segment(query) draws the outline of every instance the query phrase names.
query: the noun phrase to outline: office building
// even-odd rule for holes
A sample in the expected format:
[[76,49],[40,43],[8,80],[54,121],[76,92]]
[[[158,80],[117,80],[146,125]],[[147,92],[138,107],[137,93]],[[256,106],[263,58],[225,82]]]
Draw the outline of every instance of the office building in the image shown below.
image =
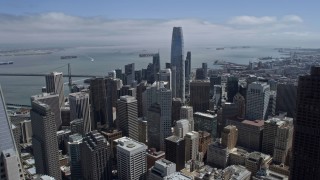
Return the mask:
[[233,102],[233,100],[234,96],[238,93],[239,89],[239,84],[238,86],[239,81],[237,77],[232,77],[232,76],[227,78],[226,90],[227,94],[227,98],[228,102]]
[[56,126],[56,130],[59,130],[61,126],[62,122],[61,117],[61,110],[59,106],[59,95],[57,94],[49,94],[45,93],[43,94],[31,96],[31,101],[32,101],[36,100],[45,104],[49,105],[51,110],[54,114],[55,122]]
[[192,180],[193,178],[189,176],[183,174],[183,173],[180,172],[176,172],[172,174],[165,177],[164,178],[163,180]]
[[251,172],[247,169],[244,167],[240,165],[233,165],[229,166],[223,170],[224,174],[224,179],[235,180],[250,180],[251,178]]
[[268,117],[266,118],[274,116],[277,114],[275,113],[276,107],[276,95],[277,97],[276,91],[270,91],[269,102],[267,109],[266,117]]
[[207,79],[208,77],[208,64],[206,63],[202,63],[202,67],[203,71],[204,79]]
[[237,113],[237,117],[240,118],[245,118],[245,98],[239,93],[237,93],[234,97],[233,101],[234,103],[237,107],[238,112]]
[[159,78],[158,80],[157,76],[160,70],[160,55],[161,54],[157,53],[153,55],[153,64],[152,62],[153,66],[153,73],[155,80],[155,81],[159,81]]
[[85,134],[84,132],[83,119],[76,119],[70,122],[70,129],[72,134],[77,133],[84,135]]
[[294,117],[295,113],[296,106],[297,90],[297,86],[293,84],[289,84],[289,83],[287,84],[278,84],[277,86],[277,90],[276,95],[277,93],[276,102],[276,113],[281,112],[287,112],[287,116],[290,117]]
[[138,118],[138,141],[143,143],[146,144],[147,142],[147,141],[148,135],[147,137],[148,130],[147,121],[143,118]]
[[127,95],[135,97],[137,96],[136,93],[136,88],[135,88],[130,85],[124,85],[123,87],[122,85],[122,89],[121,87],[119,94],[120,92],[120,96],[125,96]]
[[189,121],[190,127],[190,131],[194,131],[194,123],[193,112],[193,108],[190,106],[182,106],[180,110],[180,119],[187,119]]
[[146,154],[147,158],[147,167],[148,171],[153,165],[154,167],[155,162],[158,160],[165,158],[165,152],[163,151],[156,151],[156,149],[155,148],[152,148],[148,149]]
[[186,94],[188,94],[191,92],[189,91],[190,89],[191,72],[191,52],[189,51],[188,50],[185,62],[185,82]]
[[237,127],[238,131],[238,138],[237,145],[245,148],[250,150],[261,151],[262,141],[263,132],[264,126],[264,121],[262,120],[248,121],[250,120],[232,120],[228,119],[227,121],[227,125],[233,125]]
[[117,126],[122,132],[123,136],[127,136],[137,141],[138,141],[138,124],[137,105],[137,101],[135,97],[129,96],[121,96],[119,100],[118,99],[117,114],[118,126]]
[[65,101],[64,96],[64,87],[63,74],[60,72],[53,72],[49,74],[48,73],[45,77],[46,81],[46,89],[47,93],[51,93],[58,94],[59,96],[59,108],[63,106],[64,106]]
[[193,131],[186,133],[186,135],[184,136],[185,142],[185,161],[193,160],[197,160],[197,156],[199,151],[199,133],[195,131]]
[[137,100],[138,108],[138,117],[143,117],[143,92],[146,90],[147,86],[147,82],[145,81],[143,81],[139,83],[136,90],[137,90],[136,96]]
[[73,134],[69,136],[68,146],[69,158],[71,174],[71,178],[74,179],[80,179],[82,178],[81,161],[81,149],[82,139],[83,139],[81,134]]
[[222,98],[222,86],[220,85],[214,85],[213,90],[213,94],[212,99],[214,103],[214,106],[217,108],[221,106]]
[[180,110],[183,105],[182,100],[179,98],[173,98],[172,101],[172,124],[173,126],[174,122],[179,120],[180,118]]
[[222,108],[220,108],[217,112],[217,118],[218,122],[217,131],[217,137],[221,137],[221,133],[223,129],[227,124],[226,123],[227,119],[232,119],[236,117],[237,117],[238,111],[238,106],[234,103],[226,102],[222,104]]
[[228,164],[229,152],[227,147],[222,146],[221,139],[217,139],[216,141],[210,144],[209,143],[207,154],[207,163],[212,166],[215,167],[219,168],[223,168],[227,167]]
[[118,171],[118,176],[119,180],[127,180],[146,179],[147,168],[146,159],[146,152],[147,148],[144,143],[140,143],[129,138],[124,138],[119,141],[119,143],[117,146],[117,153],[118,165],[117,163]]
[[289,150],[292,148],[293,132],[293,119],[291,118],[287,118],[283,121],[285,121],[285,124],[279,127],[278,127],[276,136],[275,141],[273,157],[273,161],[276,163],[281,164],[289,164],[288,161],[290,154]]
[[211,134],[205,131],[198,131],[199,135],[199,152],[203,153],[201,154],[206,154],[208,147],[208,145],[212,143],[212,139],[213,139],[211,136]]
[[248,120],[265,119],[267,118],[267,109],[269,104],[270,92],[270,86],[266,83],[258,82],[254,82],[250,84],[249,84],[246,97],[246,117]]
[[161,111],[160,105],[157,103],[153,103],[150,107],[148,111],[148,115],[147,119],[148,125],[148,147],[158,149],[156,150],[160,150],[160,131]]
[[142,80],[142,71],[140,70],[135,70],[135,81],[139,84]]
[[211,75],[209,79],[210,81],[210,95],[213,96],[214,94],[214,86],[216,85],[220,85],[221,87],[221,76],[215,75]]
[[221,134],[222,141],[222,145],[223,147],[227,147],[230,150],[234,148],[235,148],[236,144],[237,144],[238,136],[238,128],[237,130],[236,126],[229,125],[227,126],[226,126],[223,130]]
[[176,92],[174,97],[182,98],[181,99],[183,103],[185,100],[185,69],[184,50],[184,45],[182,28],[180,27],[175,27],[174,26],[172,35],[171,52],[171,67],[175,66],[176,70],[175,75],[175,83],[172,83]]
[[296,118],[294,124],[293,152],[293,161],[291,166],[290,175],[292,180],[303,179],[318,179],[320,176],[320,169],[315,167],[320,167],[320,148],[319,144],[320,140],[320,137],[318,132],[320,127],[320,123],[319,119],[320,115],[318,109],[320,109],[319,101],[320,91],[319,85],[320,85],[320,66],[313,66],[311,69],[310,75],[300,76],[299,78],[297,95]]
[[118,68],[119,69],[115,69],[116,74],[116,78],[121,79],[122,77],[122,69]]
[[148,180],[163,180],[164,177],[172,174],[176,172],[176,164],[165,159],[159,159],[161,160],[157,160],[154,165],[150,170],[149,177],[148,175]]
[[70,125],[71,120],[70,119],[70,108],[69,106],[65,106],[60,108],[61,114],[61,129],[68,128]]
[[245,166],[245,162],[249,154],[246,150],[239,147],[235,148],[234,148],[230,150],[229,155],[229,165],[233,165],[233,164]]
[[190,128],[189,121],[185,119],[181,119],[183,120],[178,120],[176,123],[175,127],[174,128],[174,135],[180,137],[180,138],[184,138],[187,133],[190,132]]
[[163,81],[168,82],[169,85],[168,86],[169,88],[167,89],[171,89],[172,87],[172,80],[171,69],[163,69],[159,71],[159,81]]
[[108,123],[107,110],[107,99],[105,79],[103,78],[92,78],[90,81],[90,97],[91,105],[93,116],[91,127],[92,130],[102,127],[108,127],[110,123],[109,121]]
[[79,92],[77,93],[73,93],[69,94],[70,115],[70,118],[72,121],[76,119],[82,119],[83,121],[83,135],[86,134],[91,131],[91,126],[90,109],[89,98],[89,94],[84,92]]
[[83,137],[83,141],[81,145],[80,144],[81,152],[81,160],[82,174],[82,178],[88,180],[107,180],[111,179],[111,175],[110,156],[110,146],[107,140],[96,130],[90,132]]
[[185,167],[185,140],[182,138],[175,136],[170,136],[165,139],[165,145],[166,159],[176,164],[176,170],[179,171]]
[[196,75],[195,79],[198,80],[205,80],[206,78],[205,77],[205,73],[203,68],[197,68],[196,71]]
[[31,117],[31,121],[33,133],[32,144],[35,162],[36,172],[38,174],[46,174],[53,177],[58,180],[61,180],[61,175],[59,162],[58,147],[56,132],[55,114],[52,111],[49,105],[48,105],[36,100],[31,102],[32,108],[30,113]]
[[131,84],[135,79],[135,65],[136,64],[133,63],[125,65],[125,72],[126,82],[123,84],[127,85],[131,85]]
[[202,80],[204,81],[196,80],[198,81],[191,81],[190,84],[190,104],[193,108],[193,111],[196,112],[206,112],[209,108],[209,104],[210,94],[209,96],[210,88],[210,83],[211,82]]
[[20,123],[21,133],[22,139],[22,143],[31,143],[32,137],[32,131],[31,120],[24,120],[24,121]]
[[193,116],[194,118],[194,130],[197,131],[205,131],[210,133],[213,138],[217,137],[217,115],[214,115],[206,113],[199,112],[195,112]]
[[260,152],[251,152],[246,159],[245,163],[245,167],[251,172],[253,176],[263,167],[268,167],[272,161],[272,157],[269,155],[264,154]]
[[16,180],[23,179],[24,179],[24,176],[21,168],[22,166],[20,160],[20,159],[13,134],[11,126],[12,125],[10,121],[9,120],[6,107],[6,103],[5,103],[1,87],[0,85],[0,140],[0,167],[1,171],[0,172],[0,179]]

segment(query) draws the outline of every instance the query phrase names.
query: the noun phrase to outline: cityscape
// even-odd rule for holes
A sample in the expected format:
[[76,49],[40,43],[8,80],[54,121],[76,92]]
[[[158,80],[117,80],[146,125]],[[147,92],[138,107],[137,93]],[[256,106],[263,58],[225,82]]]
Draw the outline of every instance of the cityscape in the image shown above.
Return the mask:
[[[143,59],[139,62],[129,59],[104,61],[104,74],[97,69],[102,65],[97,58],[89,53],[80,52],[85,48],[80,48],[76,51],[67,48],[54,46],[50,47],[0,48],[0,180],[304,180],[320,180],[320,49],[303,47],[281,46],[272,48],[272,55],[259,54],[242,62],[225,58],[215,58],[202,61],[190,47],[186,31],[193,27],[176,24],[170,27],[170,37],[162,37],[170,40],[169,55],[165,55],[164,51],[143,47],[138,51],[132,51],[130,55]],[[205,51],[218,53],[231,51],[248,53],[256,50],[256,46],[246,44],[236,45],[205,46]],[[34,71],[23,71],[24,65],[16,65],[20,71],[13,72],[10,68],[21,62],[14,59],[14,58],[53,58],[60,63],[54,64],[51,59],[40,65],[33,64]],[[91,64],[88,71],[78,69],[81,60]],[[30,79],[19,81],[20,87],[10,83],[18,77]],[[298,16],[290,15],[291,20],[300,21]],[[121,48],[113,47],[117,50],[113,54],[119,53]],[[46,65],[49,71],[39,68]],[[261,18],[258,24],[267,18]],[[12,93],[3,90],[12,89]],[[289,16],[281,21],[288,20]],[[230,23],[238,19],[234,18]]]

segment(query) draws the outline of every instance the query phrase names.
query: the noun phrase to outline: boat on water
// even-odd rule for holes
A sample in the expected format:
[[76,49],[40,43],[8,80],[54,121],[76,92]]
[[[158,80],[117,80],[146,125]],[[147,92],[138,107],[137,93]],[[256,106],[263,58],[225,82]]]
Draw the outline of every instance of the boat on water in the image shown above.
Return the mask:
[[265,57],[257,58],[260,60],[272,60],[274,58],[272,56],[269,56]]
[[224,48],[222,47],[220,48],[216,48],[216,50],[224,50]]
[[13,64],[13,61],[9,61],[5,62],[0,62],[0,65],[8,65]]
[[77,58],[77,56],[61,56],[60,59],[70,59]]

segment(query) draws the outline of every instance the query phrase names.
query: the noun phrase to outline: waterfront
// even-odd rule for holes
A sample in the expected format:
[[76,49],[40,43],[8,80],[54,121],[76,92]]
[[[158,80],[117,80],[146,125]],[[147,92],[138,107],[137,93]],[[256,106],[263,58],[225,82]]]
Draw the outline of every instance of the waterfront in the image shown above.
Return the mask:
[[[0,57],[0,61],[14,61],[14,64],[6,66],[0,66],[0,73],[48,73],[52,71],[60,71],[67,75],[67,63],[71,64],[73,74],[81,74],[106,75],[108,71],[110,71],[116,68],[123,68],[125,64],[134,63],[136,69],[146,68],[147,64],[152,62],[152,57],[139,58],[139,53],[151,53],[160,52],[161,67],[164,68],[165,62],[170,62],[170,48],[150,49],[140,49],[128,47],[84,47],[68,48],[56,51],[50,54],[17,56],[4,56]],[[208,63],[208,68],[212,68],[214,60],[222,60],[242,64],[248,64],[248,62],[260,57],[270,56],[275,57],[281,57],[280,53],[272,47],[231,48],[226,48],[223,50],[216,50],[216,47],[206,47],[188,48],[186,47],[184,54],[190,50],[192,53],[192,68],[200,67],[202,62]],[[13,103],[30,104],[30,96],[41,92],[41,87],[45,86],[45,77],[0,77],[0,82],[5,95],[6,102]],[[74,55],[78,56],[77,58],[61,60],[60,56]],[[73,78],[73,80],[80,80],[83,78]],[[67,82],[67,78],[65,78],[65,82]],[[67,92],[67,87],[64,88]]]

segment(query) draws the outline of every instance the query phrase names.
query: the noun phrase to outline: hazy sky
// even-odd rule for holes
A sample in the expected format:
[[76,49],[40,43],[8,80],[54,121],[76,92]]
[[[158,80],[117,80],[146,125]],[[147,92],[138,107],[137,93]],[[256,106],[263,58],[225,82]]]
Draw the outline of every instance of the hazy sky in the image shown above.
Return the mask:
[[319,14],[320,0],[314,0],[232,0],[202,0],[198,1],[184,0],[97,0],[93,1],[83,0],[0,0],[0,45],[18,45],[22,47],[31,46],[54,46],[62,44],[75,46],[110,45],[123,45],[144,47],[161,47],[170,45],[172,26],[183,26],[185,43],[186,47],[200,46],[255,45],[318,47],[320,40],[320,27]]

